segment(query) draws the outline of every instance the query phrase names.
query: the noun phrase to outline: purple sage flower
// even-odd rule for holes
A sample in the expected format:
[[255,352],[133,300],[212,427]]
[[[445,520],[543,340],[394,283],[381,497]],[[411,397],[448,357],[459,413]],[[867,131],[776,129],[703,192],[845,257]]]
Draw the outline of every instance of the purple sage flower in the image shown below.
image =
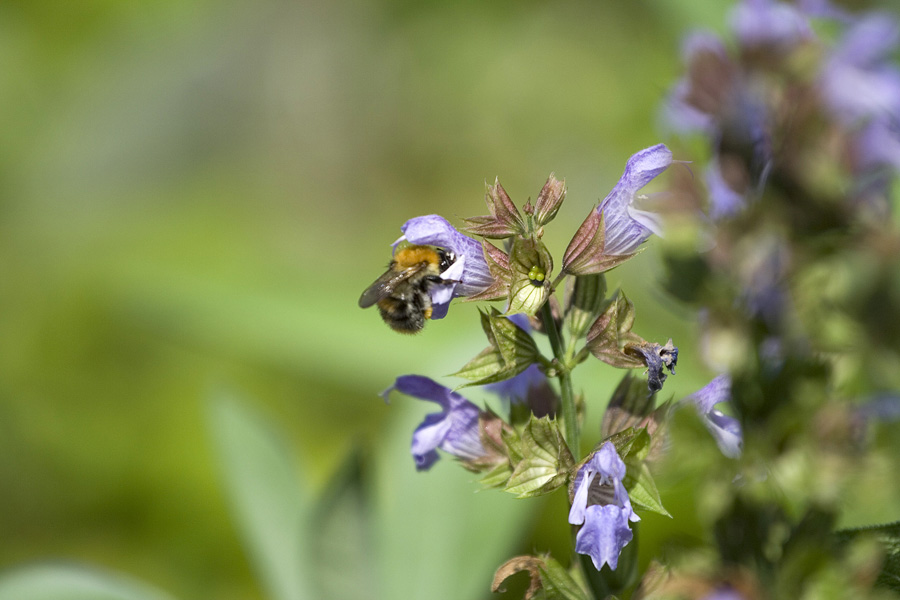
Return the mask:
[[728,458],[737,458],[741,455],[743,442],[741,424],[734,418],[726,415],[714,408],[717,404],[729,401],[731,397],[731,379],[729,375],[725,374],[716,377],[707,385],[688,397],[689,401],[693,402],[701,415],[707,428],[713,436],[721,452]]
[[900,396],[894,393],[884,393],[869,398],[861,405],[856,408],[856,414],[863,419],[867,421],[871,421],[894,422],[900,420]]
[[896,119],[882,118],[874,118],[859,131],[853,141],[853,148],[857,164],[856,168],[863,173],[870,173],[884,167],[888,167],[894,170],[900,170],[900,115],[896,115]]
[[828,0],[797,0],[796,4],[800,10],[808,16],[835,20],[839,22],[850,22],[852,18],[849,13],[841,8],[834,5]]
[[736,70],[723,43],[715,34],[704,31],[697,31],[688,35],[682,43],[681,53],[683,62],[689,71],[677,82],[663,106],[663,119],[666,125],[679,134],[702,133],[712,138],[716,131],[716,116],[730,93],[731,83],[736,74]]
[[897,120],[900,116],[900,71],[889,61],[900,40],[900,28],[895,20],[883,14],[872,14],[852,24],[827,60],[820,79],[820,86],[825,103],[839,121],[849,125],[873,119]]
[[663,144],[658,144],[635,153],[627,162],[624,173],[614,188],[599,205],[598,210],[603,215],[605,224],[605,238],[604,255],[625,255],[634,253],[643,242],[653,234],[661,235],[662,229],[659,214],[648,209],[648,196],[637,194],[640,190],[669,167],[673,163],[672,152]]
[[575,493],[568,520],[570,524],[583,525],[576,536],[576,552],[591,556],[594,566],[599,570],[606,563],[615,571],[621,550],[634,537],[628,523],[640,520],[633,510],[627,492],[622,483],[626,473],[625,465],[611,442],[605,442],[597,452],[577,472],[574,483]]
[[788,49],[798,43],[813,36],[812,30],[806,16],[793,5],[771,0],[744,0],[733,9],[730,19],[731,26],[740,44],[744,47],[757,47],[764,46],[780,50]]
[[[768,111],[751,74],[746,71],[739,61],[734,60],[721,40],[713,34],[706,32],[697,32],[687,37],[683,45],[682,55],[686,68],[685,76],[677,82],[663,107],[663,118],[669,127],[681,134],[699,133],[707,137],[714,149],[714,155],[706,175],[710,199],[710,216],[715,219],[732,215],[744,206],[750,193],[765,181],[772,155],[769,139]],[[754,22],[763,19],[757,13],[759,9],[749,5],[745,9],[753,15]]]
[[459,232],[445,219],[438,215],[427,215],[408,220],[401,228],[403,234],[393,245],[395,249],[398,243],[405,241],[415,244],[436,246],[448,250],[455,259],[452,265],[440,275],[448,283],[444,285],[436,285],[431,287],[430,293],[432,301],[432,319],[440,319],[445,317],[449,308],[450,301],[454,298],[474,295],[488,288],[493,282],[482,248],[479,242]]
[[726,584],[726,585],[715,590],[704,596],[701,600],[745,600],[744,596],[734,589]]
[[547,380],[546,376],[540,369],[536,363],[531,365],[517,375],[505,380],[485,385],[485,389],[495,394],[505,401],[513,403],[523,402],[528,398],[528,394],[531,389],[544,384]]
[[718,160],[712,159],[705,173],[705,177],[710,201],[709,208],[709,217],[715,221],[737,215],[745,208],[747,201],[744,195],[734,191],[724,178]]
[[441,412],[427,415],[425,419],[414,432],[411,450],[418,471],[427,470],[439,459],[437,448],[464,460],[472,460],[482,457],[486,453],[480,439],[479,428],[480,409],[460,395],[424,376],[406,375],[397,378],[394,384],[380,394],[387,401],[389,393],[393,390],[424,400],[437,403],[442,408]]

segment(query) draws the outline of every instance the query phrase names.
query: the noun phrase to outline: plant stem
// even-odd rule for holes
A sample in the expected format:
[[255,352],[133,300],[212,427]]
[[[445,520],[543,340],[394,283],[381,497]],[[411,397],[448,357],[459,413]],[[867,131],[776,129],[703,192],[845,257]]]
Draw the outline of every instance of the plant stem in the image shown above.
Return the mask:
[[557,287],[566,277],[567,273],[563,270],[553,281],[550,287],[551,291],[555,291]]
[[580,460],[580,433],[578,427],[574,396],[569,365],[567,361],[562,336],[553,318],[549,300],[543,304],[541,311],[541,317],[550,342],[553,353],[559,366],[558,373],[560,384],[562,410],[566,436],[566,441],[572,454],[576,461]]

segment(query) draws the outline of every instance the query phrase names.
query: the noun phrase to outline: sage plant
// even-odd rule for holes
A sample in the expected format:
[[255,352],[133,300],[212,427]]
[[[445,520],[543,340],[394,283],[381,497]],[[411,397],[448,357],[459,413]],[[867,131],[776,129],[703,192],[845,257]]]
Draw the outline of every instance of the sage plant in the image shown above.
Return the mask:
[[[659,454],[668,404],[655,406],[656,394],[677,365],[678,349],[671,341],[646,341],[632,331],[636,308],[621,290],[608,293],[603,273],[628,261],[651,235],[662,233],[662,217],[652,209],[666,198],[644,194],[643,188],[673,165],[672,152],[660,143],[635,153],[626,163],[623,176],[598,206],[593,206],[565,249],[558,274],[554,272],[554,261],[542,238],[567,197],[565,184],[551,175],[535,200],[517,208],[498,181],[486,188],[488,214],[464,220],[463,234],[437,215],[412,218],[401,227],[404,234],[397,243],[431,244],[452,253],[456,261],[441,274],[443,281],[430,284],[433,305],[447,307],[452,296],[463,296],[466,301],[498,302],[479,313],[488,346],[455,374],[468,382],[461,387],[478,386],[512,405],[507,417],[477,406],[463,395],[421,375],[401,375],[382,395],[386,398],[394,391],[439,405],[441,411],[428,415],[413,434],[411,451],[417,470],[429,470],[442,453],[455,457],[463,467],[481,475],[481,484],[527,498],[566,488],[572,502],[568,519],[561,519],[560,527],[572,525],[574,550],[585,557],[584,568],[598,574],[622,568],[622,550],[634,540],[641,510],[666,514],[646,461]],[[602,436],[589,442],[591,451],[582,453],[582,420],[588,402],[574,394],[573,373],[578,365],[595,358],[619,369],[644,369],[645,379],[626,374],[610,405]],[[509,573],[523,569],[531,572],[533,591],[556,585],[587,593],[552,557],[518,557],[499,567],[495,589]],[[542,354],[536,336],[547,335],[553,355]],[[611,589],[621,586],[621,578],[612,577],[610,582],[589,584]],[[436,309],[432,318],[443,318],[448,311]],[[634,557],[629,555],[627,570],[634,571]]]

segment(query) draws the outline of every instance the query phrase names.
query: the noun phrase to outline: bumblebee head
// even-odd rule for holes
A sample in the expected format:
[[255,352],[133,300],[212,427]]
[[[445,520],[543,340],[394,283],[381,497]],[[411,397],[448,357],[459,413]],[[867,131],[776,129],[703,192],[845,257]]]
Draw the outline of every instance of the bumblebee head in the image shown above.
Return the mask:
[[439,248],[438,247],[437,251],[439,258],[439,263],[438,267],[440,272],[446,271],[456,260],[456,255],[452,251]]

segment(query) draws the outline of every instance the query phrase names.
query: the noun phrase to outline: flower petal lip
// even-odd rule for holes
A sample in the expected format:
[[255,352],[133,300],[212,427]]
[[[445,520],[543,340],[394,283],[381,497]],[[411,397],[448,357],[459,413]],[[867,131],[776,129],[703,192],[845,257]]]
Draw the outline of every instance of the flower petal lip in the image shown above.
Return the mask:
[[695,404],[701,413],[708,413],[713,409],[716,404],[730,400],[731,396],[731,378],[726,374],[722,374],[713,379],[705,386],[689,397]]
[[450,299],[457,297],[474,295],[486,289],[494,282],[489,269],[480,243],[456,230],[447,220],[438,215],[426,215],[408,220],[401,228],[403,235],[391,245],[395,248],[401,241],[407,241],[413,244],[430,245],[447,249],[455,255],[456,261],[445,271],[441,274],[443,280],[459,282],[431,287],[433,307],[432,319],[439,319],[446,315]]
[[579,531],[576,537],[576,552],[590,556],[595,567],[599,570],[607,563],[614,571],[617,567],[618,558],[622,550],[633,538],[633,533],[628,525],[628,521],[623,512],[613,505],[592,505],[586,509],[584,524]]
[[703,418],[704,424],[714,438],[721,452],[728,458],[737,458],[741,456],[743,439],[740,422],[736,419],[726,415],[714,408],[717,404],[729,401],[731,397],[731,379],[729,375],[725,374],[716,377],[708,384],[690,396],[688,400],[692,401]]
[[438,459],[437,448],[464,460],[473,460],[485,455],[485,451],[480,439],[478,425],[480,411],[478,407],[457,393],[424,376],[406,375],[397,378],[394,384],[380,394],[386,399],[391,391],[395,390],[422,400],[434,402],[441,406],[442,412],[429,414],[414,432],[411,449],[418,470],[428,470]]
[[638,191],[663,172],[672,164],[673,159],[671,151],[663,144],[658,144],[635,153],[627,162],[624,173],[617,184],[596,209],[604,215],[606,235],[604,253],[615,255],[634,253],[642,243],[653,233],[661,234],[654,219],[649,219],[638,210],[632,208]]

